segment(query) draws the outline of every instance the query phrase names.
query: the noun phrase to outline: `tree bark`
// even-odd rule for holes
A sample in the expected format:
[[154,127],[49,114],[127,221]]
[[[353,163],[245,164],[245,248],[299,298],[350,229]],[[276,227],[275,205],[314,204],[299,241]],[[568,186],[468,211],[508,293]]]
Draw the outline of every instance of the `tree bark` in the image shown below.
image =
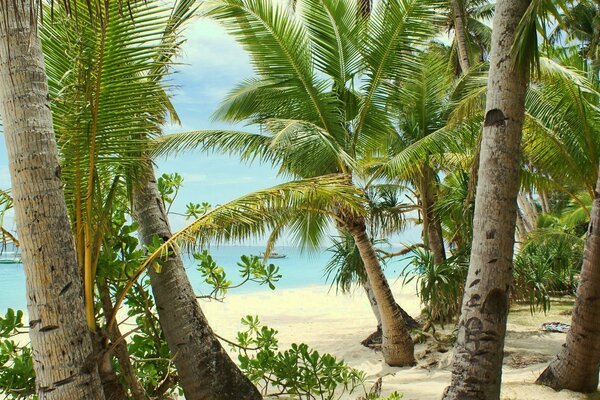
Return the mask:
[[579,392],[595,392],[598,388],[600,361],[600,194],[600,177],[599,175],[584,252],[584,258],[580,278],[581,279],[572,316],[571,327],[567,335],[566,342],[561,351],[540,376],[536,382],[551,387],[557,390],[567,389]]
[[464,5],[461,0],[453,0],[451,1],[454,23],[454,28],[455,38],[459,59],[459,64],[464,75],[470,68],[470,63],[466,26],[466,18]]
[[522,211],[522,217],[526,228],[528,233],[532,232],[537,226],[538,213],[534,203],[527,195],[522,192],[520,192],[518,196],[517,203]]
[[457,339],[454,350],[452,380],[444,395],[444,399],[477,400],[499,399],[500,391],[504,343],[508,310],[508,294],[512,279],[512,265],[517,209],[516,202],[519,189],[519,158],[527,78],[525,67],[515,67],[511,55],[516,29],[531,0],[499,0],[496,5],[493,27],[492,45],[486,105],[474,218],[474,235]]
[[382,324],[382,352],[386,363],[391,366],[406,366],[415,364],[414,351],[414,345],[399,307],[395,301],[372,244],[367,235],[364,218],[354,217],[345,218],[345,227],[354,239],[364,264],[370,284],[378,306]]
[[[259,392],[241,372],[222,347],[209,325],[199,305],[180,256],[174,253],[166,260],[161,261],[162,269],[159,274],[153,267],[149,271],[152,289],[155,299],[160,322],[166,337],[187,400],[257,400],[262,398]],[[140,226],[139,230],[141,241],[144,245],[150,245],[155,235],[165,240],[172,236],[165,210],[158,190],[152,166],[149,165],[146,178],[134,190],[133,196],[134,212]]]
[[104,398],[97,368],[92,356],[92,340],[85,321],[82,285],[63,192],[61,186],[58,152],[54,136],[43,57],[32,6],[33,2],[0,0],[0,109],[4,125],[4,133],[8,156],[16,221],[26,279],[27,297],[31,339],[38,396],[44,400],[74,400],[87,399],[100,400]]

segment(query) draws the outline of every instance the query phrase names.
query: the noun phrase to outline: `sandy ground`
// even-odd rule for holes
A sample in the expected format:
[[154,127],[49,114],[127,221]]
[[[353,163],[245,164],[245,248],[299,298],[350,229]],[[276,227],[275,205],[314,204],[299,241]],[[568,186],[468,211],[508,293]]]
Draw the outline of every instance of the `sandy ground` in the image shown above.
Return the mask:
[[[375,321],[367,299],[361,290],[351,295],[337,295],[326,286],[313,286],[299,289],[290,289],[248,294],[229,294],[223,303],[200,301],[214,331],[224,338],[235,340],[237,331],[244,330],[239,320],[246,315],[258,315],[262,323],[277,330],[281,350],[285,350],[292,343],[306,343],[320,352],[328,352],[345,361],[351,366],[367,373],[367,389],[381,376],[383,380],[383,396],[395,391],[403,393],[403,400],[439,400],[444,389],[450,382],[451,351],[442,353],[432,346],[433,342],[416,345],[415,350],[419,365],[411,368],[391,368],[384,363],[381,354],[363,346],[359,343],[375,330]],[[561,333],[547,333],[540,330],[541,323],[552,321],[569,323],[570,317],[563,313],[572,308],[572,300],[556,301],[547,315],[540,313],[531,315],[528,306],[513,306],[509,318],[501,400],[544,400],[583,399],[600,400],[600,393],[588,396],[568,391],[557,392],[534,384],[535,380],[564,342],[566,335]],[[407,312],[416,317],[420,312],[420,306],[412,285],[403,288],[397,283],[392,286],[397,301]],[[344,396],[344,400],[356,400],[362,393]],[[27,335],[15,338],[20,341],[27,342]]]
[[[328,352],[344,360],[351,366],[367,372],[369,385],[380,377],[384,377],[382,395],[397,391],[403,393],[406,400],[438,400],[450,380],[450,368],[451,352],[439,353],[435,350],[427,351],[427,344],[416,345],[416,352],[420,364],[412,368],[392,368],[385,365],[380,354],[362,346],[359,342],[374,331],[375,323],[367,299],[360,290],[351,296],[337,295],[324,286],[315,286],[299,289],[278,290],[268,293],[230,294],[224,302],[201,303],[215,332],[224,337],[234,339],[237,331],[241,330],[240,318],[248,314],[258,315],[263,323],[279,331],[280,349],[284,349],[294,342],[304,342],[321,352]],[[528,307],[513,307],[509,319],[503,380],[502,399],[513,400],[600,399],[600,395],[586,396],[566,391],[558,392],[532,383],[565,341],[565,334],[541,332],[539,328],[543,322],[554,321],[569,323],[570,317],[560,313],[572,307],[572,301],[562,301],[554,305],[549,315],[539,314],[531,315]],[[398,302],[413,316],[419,315],[420,306],[412,286],[403,288],[396,283],[393,288]],[[354,399],[359,395],[350,395],[346,399]]]

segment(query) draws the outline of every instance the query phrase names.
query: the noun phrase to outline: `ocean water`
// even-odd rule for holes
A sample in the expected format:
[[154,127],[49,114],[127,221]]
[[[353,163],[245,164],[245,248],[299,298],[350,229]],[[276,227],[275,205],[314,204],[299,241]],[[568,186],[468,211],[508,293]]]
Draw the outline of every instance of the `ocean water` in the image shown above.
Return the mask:
[[[275,251],[281,254],[285,254],[286,258],[269,260],[269,262],[278,266],[282,277],[276,284],[276,289],[296,288],[314,285],[323,285],[328,284],[323,271],[331,256],[330,252],[325,249],[309,252],[304,252],[295,247],[277,247]],[[21,309],[26,310],[25,277],[21,264],[0,264],[0,312],[2,316],[8,308]],[[261,246],[222,246],[209,248],[209,252],[220,266],[224,268],[228,279],[232,281],[234,285],[241,281],[238,264],[241,255],[259,255],[265,248]],[[189,278],[196,292],[201,295],[210,293],[210,287],[204,282],[200,273],[195,266],[199,263],[190,256],[184,256],[185,262]],[[387,262],[386,274],[390,280],[397,279],[407,262],[404,258]],[[270,291],[269,286],[248,282],[242,287],[230,290],[229,294],[263,291]]]

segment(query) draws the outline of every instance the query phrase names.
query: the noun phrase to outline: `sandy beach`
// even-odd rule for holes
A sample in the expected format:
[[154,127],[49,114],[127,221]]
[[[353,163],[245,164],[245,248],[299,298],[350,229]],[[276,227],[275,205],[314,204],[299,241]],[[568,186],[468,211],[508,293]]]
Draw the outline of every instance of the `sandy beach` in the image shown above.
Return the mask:
[[[451,352],[440,353],[429,344],[420,344],[415,347],[419,364],[412,368],[392,368],[385,365],[380,354],[362,346],[359,342],[375,330],[375,321],[367,300],[360,290],[350,296],[337,295],[326,286],[313,286],[300,289],[289,289],[247,294],[229,294],[224,303],[203,301],[202,305],[212,326],[219,335],[233,340],[237,331],[241,329],[240,318],[248,314],[258,315],[263,323],[279,331],[280,349],[285,349],[293,342],[304,342],[321,352],[328,352],[345,360],[350,366],[366,371],[369,386],[380,377],[384,378],[382,394],[398,391],[404,394],[404,400],[438,400],[450,379],[449,367]],[[527,306],[514,306],[509,317],[502,394],[502,400],[600,399],[600,395],[588,396],[566,391],[558,392],[534,384],[535,379],[564,343],[565,334],[541,332],[540,327],[543,322],[554,321],[569,323],[570,317],[563,312],[571,308],[572,302],[566,300],[555,304],[547,315],[539,313],[532,316]],[[400,284],[396,283],[393,288],[397,301],[413,316],[419,315],[420,306],[412,284],[402,289]],[[354,400],[358,395],[346,397]]]
[[[404,400],[439,400],[444,389],[450,382],[451,351],[440,352],[432,341],[414,346],[418,364],[411,368],[393,368],[386,365],[380,353],[362,346],[360,342],[375,330],[375,320],[367,300],[362,291],[358,290],[352,295],[337,294],[327,286],[310,286],[304,288],[257,292],[246,294],[229,294],[223,302],[201,300],[201,305],[216,333],[225,338],[234,341],[238,331],[243,330],[240,319],[247,315],[258,315],[263,325],[267,325],[277,330],[281,350],[285,350],[293,343],[305,343],[322,353],[326,351],[345,361],[351,366],[367,373],[367,389],[381,376],[383,382],[382,395],[387,395],[395,391],[402,393]],[[573,399],[600,400],[600,393],[585,395],[568,391],[555,392],[551,389],[533,384],[535,380],[564,343],[566,335],[562,333],[548,333],[540,330],[541,323],[552,321],[569,323],[570,317],[564,313],[572,308],[572,298],[554,302],[549,314],[538,313],[531,315],[528,306],[513,305],[509,316],[501,400],[552,400]],[[416,317],[420,312],[419,302],[412,284],[403,288],[396,282],[392,287],[397,301],[407,312]],[[361,392],[342,398],[346,400],[358,399]],[[25,334],[16,338],[23,343],[29,341]],[[120,310],[121,319],[125,318],[125,310]],[[453,327],[447,326],[445,332],[449,332]]]

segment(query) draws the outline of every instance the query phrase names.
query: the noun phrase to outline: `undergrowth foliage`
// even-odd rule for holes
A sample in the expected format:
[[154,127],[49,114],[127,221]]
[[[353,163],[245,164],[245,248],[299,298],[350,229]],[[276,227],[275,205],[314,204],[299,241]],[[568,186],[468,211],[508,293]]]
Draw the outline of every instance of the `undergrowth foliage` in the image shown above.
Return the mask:
[[9,308],[4,317],[0,317],[0,395],[7,399],[16,399],[35,398],[35,378],[30,344],[21,345],[19,340],[15,340],[15,336],[26,332],[23,322],[24,313],[20,310],[16,311]]
[[364,388],[365,374],[361,371],[351,368],[330,354],[322,354],[305,344],[292,344],[288,350],[283,351],[279,350],[279,343],[276,330],[262,324],[257,316],[248,315],[240,321],[246,330],[238,332],[237,339],[239,346],[233,346],[239,353],[238,357],[242,371],[261,389],[264,395],[286,395],[295,396],[302,399],[319,399],[323,400],[340,399],[344,395],[353,393],[360,388]]

